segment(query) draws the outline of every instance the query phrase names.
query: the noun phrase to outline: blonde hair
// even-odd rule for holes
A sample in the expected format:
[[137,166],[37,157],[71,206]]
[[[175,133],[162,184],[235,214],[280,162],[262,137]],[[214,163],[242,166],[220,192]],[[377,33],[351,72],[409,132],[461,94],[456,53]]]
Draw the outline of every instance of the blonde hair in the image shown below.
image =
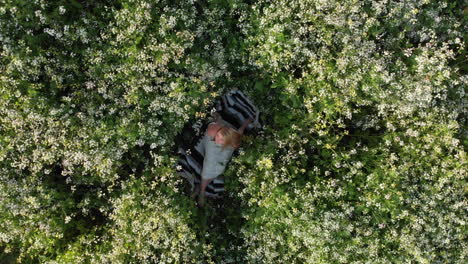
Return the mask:
[[223,135],[224,141],[224,143],[222,147],[223,151],[229,145],[234,148],[238,147],[240,145],[242,137],[243,136],[232,128],[228,127],[223,127],[219,132]]

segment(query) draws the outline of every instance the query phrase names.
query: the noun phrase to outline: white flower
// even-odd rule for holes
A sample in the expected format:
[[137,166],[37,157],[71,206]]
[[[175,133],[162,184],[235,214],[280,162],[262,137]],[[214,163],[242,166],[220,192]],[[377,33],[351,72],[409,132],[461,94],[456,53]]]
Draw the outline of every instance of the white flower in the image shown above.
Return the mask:
[[89,81],[86,81],[88,82],[85,82],[85,85],[87,89],[92,89],[96,86],[95,85],[93,82]]
[[59,14],[61,15],[65,14],[66,10],[63,6],[60,6],[59,9]]
[[144,145],[145,141],[142,139],[138,139],[136,143],[137,145],[141,147],[142,146]]
[[265,157],[257,161],[257,166],[260,168],[267,169],[271,169],[273,167],[273,163],[270,158]]
[[410,57],[412,54],[412,48],[409,48],[404,50],[404,54],[406,57]]

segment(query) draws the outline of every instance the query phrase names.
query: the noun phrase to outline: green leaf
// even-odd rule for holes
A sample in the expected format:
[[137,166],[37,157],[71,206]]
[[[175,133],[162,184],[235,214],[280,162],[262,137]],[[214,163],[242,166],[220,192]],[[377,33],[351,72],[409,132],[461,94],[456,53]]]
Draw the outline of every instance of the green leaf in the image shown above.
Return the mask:
[[264,88],[265,88],[263,81],[257,81],[254,86],[254,89],[261,92],[264,92]]

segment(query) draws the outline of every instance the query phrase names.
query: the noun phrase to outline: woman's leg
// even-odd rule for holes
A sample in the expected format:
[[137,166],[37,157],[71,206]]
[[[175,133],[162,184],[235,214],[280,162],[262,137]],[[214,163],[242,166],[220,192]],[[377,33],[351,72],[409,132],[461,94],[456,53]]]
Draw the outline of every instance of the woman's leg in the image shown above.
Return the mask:
[[214,178],[210,179],[202,179],[198,201],[199,206],[202,207],[204,206],[205,198],[205,191],[207,186]]

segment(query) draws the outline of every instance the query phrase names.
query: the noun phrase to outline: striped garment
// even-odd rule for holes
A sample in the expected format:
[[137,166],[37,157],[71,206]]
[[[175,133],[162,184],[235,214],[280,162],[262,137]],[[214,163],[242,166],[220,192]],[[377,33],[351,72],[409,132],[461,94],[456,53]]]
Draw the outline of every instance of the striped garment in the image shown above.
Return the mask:
[[[215,103],[215,109],[221,116],[221,122],[228,126],[239,129],[247,118],[255,118],[254,122],[248,125],[243,133],[250,133],[255,129],[261,129],[262,127],[259,121],[259,112],[256,106],[240,91],[235,89],[222,96]],[[200,184],[201,174],[204,157],[201,146],[204,133],[211,120],[203,121],[200,130],[202,135],[198,135],[194,130],[190,135],[196,135],[192,142],[188,148],[179,147],[178,152],[181,156],[175,166],[178,174],[186,179],[193,190],[196,186]],[[213,180],[206,188],[206,196],[211,197],[220,197],[224,190],[224,180],[222,175]],[[233,152],[235,156],[237,151]]]

